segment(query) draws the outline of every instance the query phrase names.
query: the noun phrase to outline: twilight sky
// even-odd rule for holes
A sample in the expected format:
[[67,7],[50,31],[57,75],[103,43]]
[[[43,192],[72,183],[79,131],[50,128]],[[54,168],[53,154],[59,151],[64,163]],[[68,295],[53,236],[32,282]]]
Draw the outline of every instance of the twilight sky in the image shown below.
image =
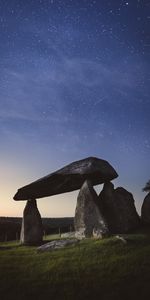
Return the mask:
[[[108,160],[119,174],[119,178],[114,181],[115,186],[122,186],[133,193],[138,211],[145,195],[141,190],[150,177],[150,78],[149,74],[150,58],[150,0],[131,0],[127,1],[119,0],[25,0],[0,0],[0,163],[1,168],[0,177],[0,216],[21,216],[26,202],[14,202],[13,197],[17,189],[73,161],[90,156],[95,156]],[[66,216],[74,216],[77,192],[70,193],[38,200],[38,206],[43,217]]]

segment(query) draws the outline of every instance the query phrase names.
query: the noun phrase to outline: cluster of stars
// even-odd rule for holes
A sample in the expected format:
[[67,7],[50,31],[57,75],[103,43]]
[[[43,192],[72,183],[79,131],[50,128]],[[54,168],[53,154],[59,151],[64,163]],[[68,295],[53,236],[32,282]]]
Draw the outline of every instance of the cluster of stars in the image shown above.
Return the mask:
[[[23,5],[20,1],[16,0],[16,5],[7,5],[8,0],[1,2],[0,6],[1,10],[0,22],[3,28],[2,37],[1,57],[3,57],[2,69],[12,68],[22,75],[25,87],[20,80],[24,94],[26,91],[26,73],[31,73],[33,78],[37,74],[41,79],[37,79],[38,85],[43,78],[47,78],[41,89],[43,94],[44,86],[47,91],[40,99],[39,110],[41,119],[48,122],[61,119],[61,126],[72,121],[73,126],[72,130],[75,131],[73,119],[78,123],[82,117],[85,125],[89,120],[89,115],[94,114],[90,119],[91,127],[95,121],[99,129],[97,118],[99,114],[106,124],[107,118],[112,119],[111,112],[105,108],[105,103],[113,103],[114,107],[120,103],[125,107],[128,99],[133,98],[133,102],[146,103],[148,97],[145,89],[146,81],[143,68],[143,64],[147,59],[149,52],[150,40],[147,28],[149,27],[150,16],[147,5],[140,0],[127,2],[123,0],[113,2],[108,0],[103,2],[96,0],[92,1],[50,0],[34,0],[28,1]],[[3,77],[2,91],[9,90],[10,78],[6,72],[7,79]],[[57,99],[55,105],[50,105],[53,97]],[[125,125],[127,132],[131,133],[131,127]],[[42,104],[44,99],[47,97],[47,104]],[[56,116],[58,112],[59,117],[51,118],[52,115]],[[136,77],[131,63],[135,68]],[[37,97],[36,87],[33,88]],[[137,86],[138,92],[133,91]],[[65,116],[61,116],[60,110]],[[114,121],[116,127],[118,121]],[[115,76],[119,79],[115,81]],[[143,101],[142,94],[145,95]],[[131,84],[130,77],[134,86]],[[70,67],[67,62],[71,63]],[[113,77],[114,71],[116,75]]]
[[149,93],[150,95],[149,72],[150,58],[149,54],[150,40],[149,28],[150,24],[150,2],[145,0],[107,0],[103,1],[97,0],[0,0],[0,29],[1,37],[0,58],[0,117],[1,165],[10,161],[16,166],[35,178],[41,172],[50,171],[51,167],[55,169],[72,161],[89,156],[95,156],[106,159],[111,162],[118,172],[122,184],[130,187],[134,180],[137,184],[137,191],[141,190],[141,182],[148,180],[150,165],[149,159],[150,149],[150,120],[149,116],[150,106]]

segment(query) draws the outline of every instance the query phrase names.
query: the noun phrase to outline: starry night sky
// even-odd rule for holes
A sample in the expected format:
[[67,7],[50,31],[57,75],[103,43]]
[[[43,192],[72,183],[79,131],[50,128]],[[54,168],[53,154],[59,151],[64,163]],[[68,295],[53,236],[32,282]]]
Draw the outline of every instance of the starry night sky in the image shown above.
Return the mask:
[[[0,163],[1,167],[0,182],[0,215],[21,216],[25,203],[12,201],[13,196],[18,188],[31,182],[73,161],[90,156],[95,156],[108,160],[119,174],[119,178],[114,181],[115,186],[121,185],[133,193],[138,210],[141,205],[145,194],[140,191],[150,177],[150,78],[149,74],[150,56],[150,0],[131,0],[127,2],[122,0],[101,1],[95,0],[0,0]],[[42,216],[69,216],[74,215],[77,191],[72,193],[39,200],[38,202]]]

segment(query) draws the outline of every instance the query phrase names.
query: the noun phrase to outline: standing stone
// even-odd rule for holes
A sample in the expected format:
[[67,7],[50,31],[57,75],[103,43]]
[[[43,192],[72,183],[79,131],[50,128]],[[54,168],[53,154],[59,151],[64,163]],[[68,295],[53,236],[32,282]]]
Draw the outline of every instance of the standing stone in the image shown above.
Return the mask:
[[141,219],[144,224],[150,225],[150,193],[148,193],[146,197],[145,196],[141,211]]
[[36,200],[28,200],[24,210],[22,224],[20,240],[21,243],[27,245],[36,245],[41,243],[42,241],[43,233],[42,226],[42,222],[40,214],[38,210]]
[[74,224],[75,227],[76,237],[80,238],[91,237],[96,235],[98,237],[102,237],[108,235],[108,228],[106,222],[101,213],[98,207],[97,203],[98,197],[90,181],[86,180],[82,186],[79,193],[77,200],[77,204],[75,213]]
[[107,221],[108,226],[111,233],[115,232],[116,231],[118,215],[118,208],[116,202],[114,198],[114,186],[111,182],[107,182],[106,184],[105,182],[103,189],[100,194],[99,197],[99,202],[98,202],[100,210],[101,210]]
[[115,233],[125,233],[134,229],[138,227],[139,226],[139,222],[140,220],[135,208],[134,201],[132,194],[128,192],[128,191],[121,187],[114,189],[114,185],[110,182],[108,182],[104,184],[104,188],[103,189],[99,196],[99,206],[103,214],[107,221],[110,232]]

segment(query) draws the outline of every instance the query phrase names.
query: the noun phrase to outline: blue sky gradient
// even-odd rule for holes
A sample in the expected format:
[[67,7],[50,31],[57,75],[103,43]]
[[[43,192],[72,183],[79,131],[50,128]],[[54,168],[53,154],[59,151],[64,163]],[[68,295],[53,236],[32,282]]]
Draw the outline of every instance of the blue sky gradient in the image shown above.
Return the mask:
[[[133,193],[138,211],[145,196],[141,191],[146,182],[150,177],[150,129],[150,101],[149,97],[150,87],[149,67],[150,61],[149,51],[150,43],[150,5],[148,1],[133,0],[128,2],[120,0],[113,1],[83,0],[79,1],[63,0],[29,0],[25,1],[13,0],[2,0],[0,4],[0,34],[1,38],[0,57],[0,140],[1,186],[0,215],[21,216],[25,202],[16,203],[12,199],[16,189],[73,161],[89,156],[96,156],[107,160],[114,166],[120,177],[115,181],[115,185],[123,186]],[[70,216],[74,214],[77,192],[39,200],[39,206],[43,216]]]

